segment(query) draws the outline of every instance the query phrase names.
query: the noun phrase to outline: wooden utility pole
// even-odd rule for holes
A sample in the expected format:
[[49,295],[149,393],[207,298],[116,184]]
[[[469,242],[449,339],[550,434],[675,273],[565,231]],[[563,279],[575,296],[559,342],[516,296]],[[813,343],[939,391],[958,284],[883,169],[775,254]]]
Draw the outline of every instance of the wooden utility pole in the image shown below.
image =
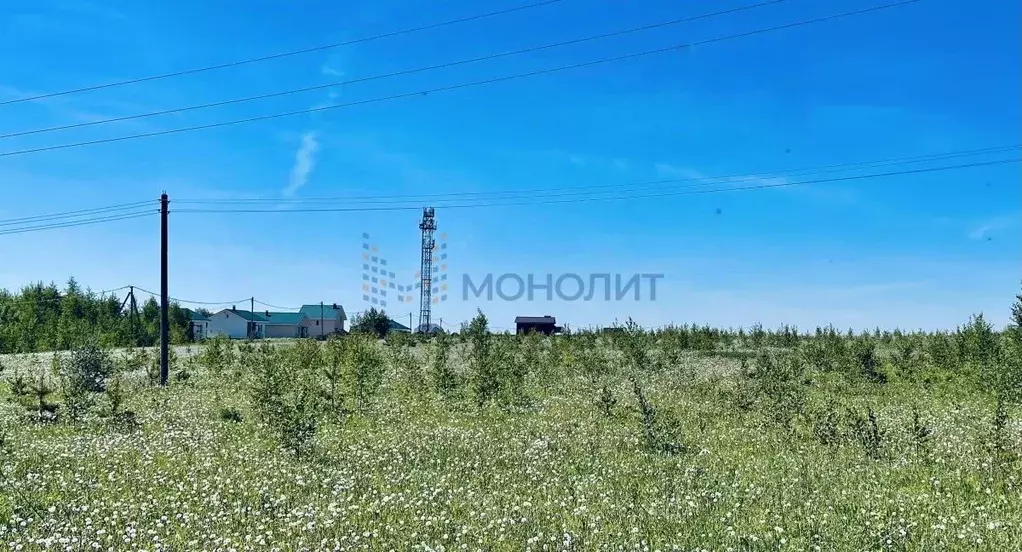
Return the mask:
[[253,339],[257,337],[257,327],[255,318],[254,307],[254,296],[250,298],[250,315],[252,319],[249,323],[251,327],[249,333],[249,338]]
[[161,218],[161,295],[160,344],[160,385],[166,386],[168,382],[169,370],[169,357],[168,353],[169,341],[169,308],[168,285],[168,224],[169,202],[167,193],[163,193],[160,200],[161,206],[160,210]]
[[412,319],[413,313],[409,312],[409,329],[410,333],[412,330],[412,326],[413,322],[412,323],[413,317]]
[[320,308],[321,307],[320,327],[321,329],[321,337],[325,335],[324,320],[324,304],[321,300]]

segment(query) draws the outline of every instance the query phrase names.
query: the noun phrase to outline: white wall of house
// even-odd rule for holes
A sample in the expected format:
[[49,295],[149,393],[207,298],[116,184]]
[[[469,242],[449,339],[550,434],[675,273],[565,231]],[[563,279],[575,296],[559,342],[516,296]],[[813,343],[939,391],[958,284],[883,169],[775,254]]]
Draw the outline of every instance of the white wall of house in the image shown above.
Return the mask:
[[[221,335],[237,339],[244,339],[248,337],[247,331],[248,325],[248,321],[244,318],[228,309],[226,309],[210,316],[208,336]],[[257,331],[262,332],[266,329],[263,322],[257,322]]]

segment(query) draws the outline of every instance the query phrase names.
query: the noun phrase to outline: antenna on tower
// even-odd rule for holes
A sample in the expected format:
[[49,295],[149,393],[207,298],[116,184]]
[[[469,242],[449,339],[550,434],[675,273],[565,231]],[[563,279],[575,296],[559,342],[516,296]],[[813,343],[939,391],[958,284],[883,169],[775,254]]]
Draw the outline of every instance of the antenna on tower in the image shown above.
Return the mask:
[[420,299],[419,332],[429,332],[431,319],[432,265],[435,246],[435,242],[433,237],[436,226],[434,215],[434,208],[427,207],[423,209],[423,216],[419,226],[422,232],[420,280]]

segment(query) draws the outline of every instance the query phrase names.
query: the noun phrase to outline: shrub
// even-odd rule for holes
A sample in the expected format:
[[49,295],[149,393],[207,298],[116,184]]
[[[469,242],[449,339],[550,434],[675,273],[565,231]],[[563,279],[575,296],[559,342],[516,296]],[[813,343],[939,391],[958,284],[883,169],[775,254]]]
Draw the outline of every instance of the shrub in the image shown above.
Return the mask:
[[837,444],[841,441],[840,424],[840,416],[833,401],[826,405],[823,409],[815,414],[812,428],[812,432],[817,441],[824,445],[833,445]]
[[111,380],[104,393],[107,403],[102,415],[115,427],[125,429],[130,429],[139,426],[134,411],[124,409],[124,404],[127,398],[125,394],[120,376],[114,376]]
[[880,428],[876,414],[871,407],[867,407],[867,412],[866,417],[855,411],[850,413],[853,421],[853,427],[855,436],[869,458],[876,460],[882,459],[885,453],[884,448],[886,436],[886,432]]
[[933,434],[932,427],[923,422],[917,406],[913,405],[912,412],[912,420],[909,427],[909,431],[913,441],[913,444],[917,451],[922,451],[927,443],[931,438]]
[[599,403],[600,409],[607,418],[611,417],[613,413],[613,408],[617,405],[617,400],[607,385],[603,385],[599,398]]
[[451,338],[443,334],[435,336],[429,351],[429,374],[431,383],[435,391],[442,397],[446,399],[452,398],[462,383],[449,361],[451,344]]
[[758,397],[757,402],[762,402],[771,418],[781,426],[790,430],[795,417],[803,413],[807,402],[807,393],[804,383],[804,368],[799,357],[792,354],[775,356],[763,351],[756,357],[754,368],[744,376],[751,384],[754,396]]
[[359,412],[364,412],[370,409],[377,395],[382,384],[385,371],[385,361],[375,338],[368,336],[350,336],[348,345],[345,349],[347,356],[347,366],[355,407]]
[[395,372],[400,375],[408,391],[414,393],[418,393],[426,388],[425,376],[417,358],[408,345],[395,345],[388,342],[387,349],[390,363]]
[[325,404],[323,393],[319,387],[316,375],[318,354],[311,353],[308,346],[300,343],[292,347],[282,349],[275,354],[263,355],[255,365],[248,391],[253,408],[264,425],[271,429],[282,446],[300,459],[311,450]]
[[114,373],[114,364],[108,353],[93,341],[89,341],[71,350],[70,354],[67,359],[59,363],[63,378],[72,386],[94,394],[105,390],[107,378]]
[[234,363],[236,359],[235,351],[232,344],[228,338],[221,334],[218,334],[203,341],[197,359],[199,365],[205,368],[211,374],[216,377],[222,377]]
[[499,368],[495,364],[492,352],[491,336],[488,329],[488,320],[480,310],[476,317],[468,324],[463,333],[470,343],[469,363],[472,376],[472,385],[477,404],[481,406],[496,398],[500,388]]
[[670,455],[677,454],[688,450],[682,441],[682,433],[680,424],[670,411],[660,411],[649,402],[638,382],[632,377],[633,391],[638,403],[641,419],[645,446],[648,451],[659,454]]
[[29,393],[33,400],[29,408],[36,413],[37,421],[41,423],[56,421],[58,405],[48,400],[53,391],[46,381],[44,373],[40,372],[38,377],[28,388]]
[[387,337],[390,327],[390,319],[383,310],[378,310],[372,306],[370,309],[355,316],[352,322],[351,329],[351,333],[358,333],[372,335],[379,339]]
[[874,383],[887,383],[887,376],[882,370],[880,361],[877,354],[876,342],[871,338],[862,338],[853,342],[852,353],[857,371],[866,379]]
[[238,423],[243,421],[242,413],[236,407],[221,407],[219,413],[219,417],[223,422]]

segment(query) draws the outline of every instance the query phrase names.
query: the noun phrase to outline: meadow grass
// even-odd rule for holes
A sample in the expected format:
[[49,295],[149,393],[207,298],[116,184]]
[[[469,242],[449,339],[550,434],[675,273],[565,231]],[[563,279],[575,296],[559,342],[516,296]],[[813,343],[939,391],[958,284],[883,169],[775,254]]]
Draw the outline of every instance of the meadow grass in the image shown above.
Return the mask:
[[[122,372],[123,406],[111,415],[110,392],[95,395],[83,419],[41,421],[30,396],[15,397],[13,377],[36,370],[54,382],[53,402],[61,403],[60,380],[46,363],[6,357],[0,396],[0,548],[11,550],[999,550],[1017,550],[1022,537],[1018,424],[1014,407],[1006,407],[998,425],[994,395],[954,378],[926,383],[891,377],[884,384],[842,371],[813,369],[795,349],[746,361],[743,354],[673,349],[667,337],[570,337],[546,338],[489,337],[450,344],[379,343],[369,340],[265,348],[229,345],[234,354],[203,354],[216,344],[180,354],[168,388],[152,387],[145,368]],[[336,366],[337,402],[327,403],[331,362]],[[365,367],[378,366],[379,388],[365,383],[376,373]],[[895,372],[885,352],[881,369]]]

